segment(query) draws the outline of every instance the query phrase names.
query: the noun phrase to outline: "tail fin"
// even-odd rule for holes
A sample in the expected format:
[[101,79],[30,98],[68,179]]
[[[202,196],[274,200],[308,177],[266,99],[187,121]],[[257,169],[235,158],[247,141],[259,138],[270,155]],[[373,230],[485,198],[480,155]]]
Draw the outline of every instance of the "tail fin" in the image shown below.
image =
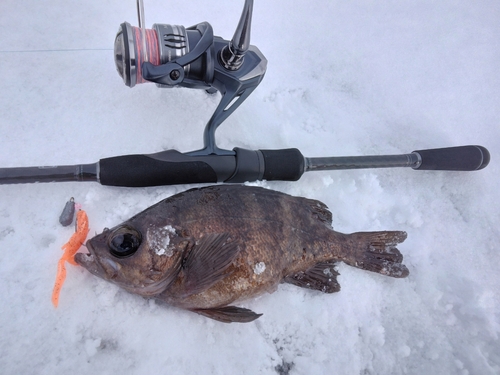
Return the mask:
[[402,264],[403,256],[395,246],[399,243],[403,242],[407,237],[407,233],[402,231],[385,231],[381,232],[359,232],[348,235],[354,250],[351,257],[344,259],[344,262],[352,266],[366,270],[397,278],[403,278],[409,275],[409,271],[406,266]]

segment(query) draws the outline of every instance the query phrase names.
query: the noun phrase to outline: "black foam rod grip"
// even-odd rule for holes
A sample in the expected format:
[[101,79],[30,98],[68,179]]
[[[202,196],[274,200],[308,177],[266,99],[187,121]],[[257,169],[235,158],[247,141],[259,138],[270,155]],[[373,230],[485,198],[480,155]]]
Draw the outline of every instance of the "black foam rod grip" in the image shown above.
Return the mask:
[[216,173],[208,164],[198,161],[178,161],[169,162],[154,159],[147,155],[128,155],[126,156],[113,157],[100,160],[100,176],[99,180],[102,185],[130,187],[139,187],[169,185],[194,183],[217,182],[217,177]]
[[263,156],[265,168],[264,170],[263,179],[268,180],[296,181],[301,177],[305,169],[305,161],[304,157],[298,149],[294,148],[289,149],[271,150],[260,150]]
[[424,170],[437,170],[460,171],[473,171],[482,169],[486,167],[490,160],[490,155],[488,150],[484,146],[471,145],[463,146],[435,149],[422,150],[412,151],[420,156],[422,162],[413,169]]

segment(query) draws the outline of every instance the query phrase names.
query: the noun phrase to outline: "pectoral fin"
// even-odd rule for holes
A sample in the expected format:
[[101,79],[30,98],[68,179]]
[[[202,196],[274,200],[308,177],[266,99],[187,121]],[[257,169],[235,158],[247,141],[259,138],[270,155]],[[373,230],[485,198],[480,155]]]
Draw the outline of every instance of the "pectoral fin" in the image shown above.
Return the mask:
[[263,314],[258,314],[249,309],[232,306],[227,306],[223,307],[210,309],[194,309],[190,311],[192,311],[215,320],[226,323],[230,323],[234,322],[243,323],[250,322],[258,318]]
[[289,283],[301,287],[320,291],[324,293],[332,293],[340,291],[340,286],[335,278],[340,274],[334,269],[336,262],[330,261],[332,262],[325,262],[319,263],[307,270],[296,273],[288,276],[283,279],[283,282]]
[[186,296],[199,293],[209,288],[217,282],[227,276],[227,269],[237,256],[240,250],[237,241],[233,240],[226,232],[222,234],[209,234],[204,236],[193,248],[183,262],[183,269],[185,277],[184,291]]

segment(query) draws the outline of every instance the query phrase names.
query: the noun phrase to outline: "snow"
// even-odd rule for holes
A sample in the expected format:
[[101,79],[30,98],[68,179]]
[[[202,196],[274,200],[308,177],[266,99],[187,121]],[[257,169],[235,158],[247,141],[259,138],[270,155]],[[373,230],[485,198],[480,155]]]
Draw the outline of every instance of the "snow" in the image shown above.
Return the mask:
[[[69,267],[57,310],[50,299],[61,247],[72,234],[73,227],[62,227],[57,220],[66,201],[72,196],[88,212],[92,235],[117,224],[164,198],[190,187],[118,188],[91,183],[0,185],[0,296],[0,369],[2,374],[114,374],[175,373],[190,374],[500,374],[499,202],[500,88],[500,4],[495,0],[461,1],[286,1],[255,1],[251,40],[269,60],[266,77],[250,97],[217,130],[217,142],[222,148],[275,149],[297,147],[306,156],[399,154],[421,149],[471,144],[485,145],[491,153],[491,164],[478,172],[435,172],[406,169],[358,170],[306,173],[298,182],[260,182],[261,186],[322,201],[333,211],[333,227],[340,232],[405,230],[409,238],[399,246],[411,273],[407,279],[393,279],[339,264],[341,291],[330,296],[284,284],[275,292],[241,304],[264,315],[253,323],[228,325],[128,293],[78,267]],[[109,156],[175,149],[185,152],[202,147],[202,130],[221,97],[187,89],[162,90],[148,83],[127,89],[115,71],[112,49],[115,34],[121,22],[137,23],[135,1],[76,2],[2,1],[0,8],[0,167],[92,163]],[[156,22],[189,25],[209,20],[216,35],[231,38],[244,1],[145,1],[146,25]]]
[[256,275],[260,275],[261,274],[265,271],[266,267],[265,263],[263,262],[259,262],[254,265],[254,272]]
[[157,255],[164,255],[170,257],[173,255],[173,248],[170,244],[171,236],[174,237],[176,236],[176,230],[170,225],[168,225],[158,229],[150,228],[147,231],[147,239],[149,247],[154,250]]

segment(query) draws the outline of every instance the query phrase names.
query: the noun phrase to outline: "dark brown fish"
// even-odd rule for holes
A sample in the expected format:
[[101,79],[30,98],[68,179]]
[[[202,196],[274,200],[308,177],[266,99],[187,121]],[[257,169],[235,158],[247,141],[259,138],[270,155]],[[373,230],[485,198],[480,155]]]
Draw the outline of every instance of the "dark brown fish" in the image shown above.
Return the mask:
[[406,239],[406,233],[401,231],[361,232],[346,235],[335,231],[331,228],[332,215],[324,203],[258,187],[218,185],[197,189],[192,189],[164,200],[136,215],[122,224],[87,241],[88,254],[79,253],[75,258],[78,263],[97,276],[114,283],[133,293],[163,300],[170,304],[225,322],[249,322],[261,316],[253,311],[230,305],[235,302],[257,296],[265,292],[273,292],[281,281],[331,294],[340,290],[335,269],[336,262],[342,261],[352,266],[393,277],[402,278],[408,275],[408,270],[402,263],[403,256],[394,246]]

